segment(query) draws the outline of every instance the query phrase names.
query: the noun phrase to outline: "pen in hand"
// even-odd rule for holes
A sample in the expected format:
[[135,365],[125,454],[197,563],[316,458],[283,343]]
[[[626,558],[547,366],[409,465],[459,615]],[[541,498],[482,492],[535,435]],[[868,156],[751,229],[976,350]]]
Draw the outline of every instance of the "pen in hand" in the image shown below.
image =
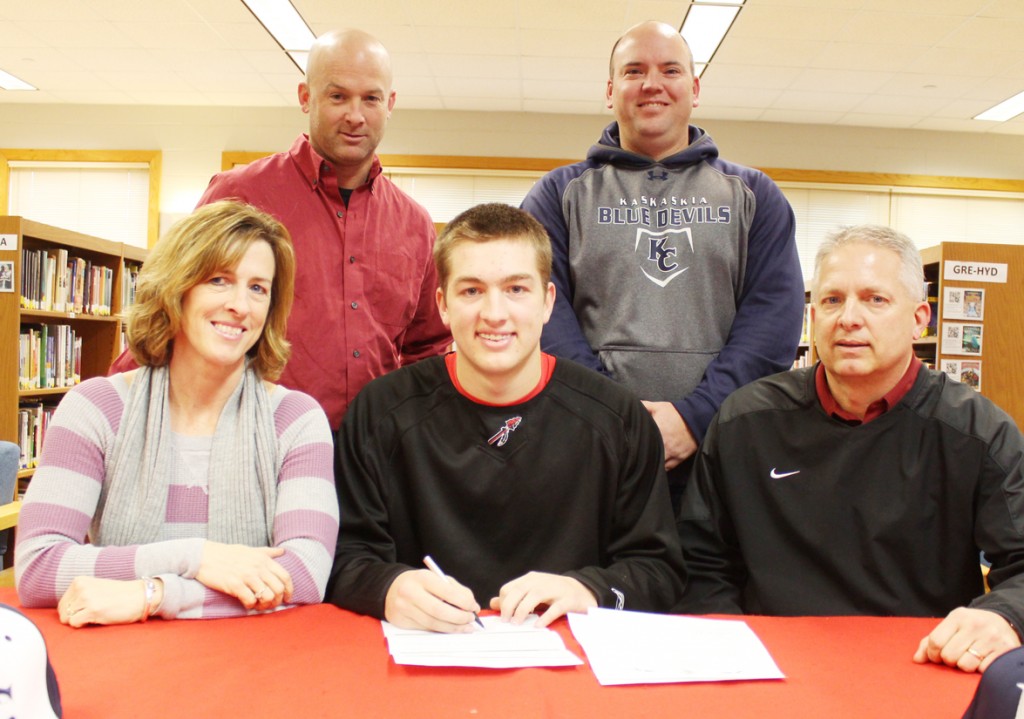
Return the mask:
[[[426,567],[432,572],[439,577],[446,580],[448,579],[447,575],[443,572],[439,566],[430,555],[426,555],[423,560]],[[476,612],[472,612],[475,621],[481,628],[485,628]]]

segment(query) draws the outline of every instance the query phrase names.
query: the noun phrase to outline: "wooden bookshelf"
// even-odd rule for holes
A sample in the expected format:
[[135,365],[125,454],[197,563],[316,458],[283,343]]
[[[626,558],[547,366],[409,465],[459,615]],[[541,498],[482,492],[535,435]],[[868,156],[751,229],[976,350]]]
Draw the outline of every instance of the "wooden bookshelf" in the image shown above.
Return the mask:
[[[63,229],[15,216],[0,216],[0,261],[14,263],[13,292],[0,292],[0,439],[19,442],[18,409],[21,400],[39,399],[56,404],[69,388],[19,389],[19,334],[23,325],[48,324],[70,325],[82,340],[81,379],[104,375],[119,352],[125,299],[121,294],[126,261],[139,265],[145,258],[147,250]],[[95,266],[108,268],[112,271],[113,281],[109,314],[91,314],[84,312],[60,312],[22,307],[20,291],[23,273],[21,249],[65,249],[72,255],[86,259]],[[31,477],[31,470],[21,470],[18,478],[23,481]]]
[[[1024,246],[959,242],[947,242],[921,251],[927,280],[938,282],[938,337],[930,339],[936,358],[936,369],[941,370],[943,359],[981,361],[981,392],[1014,418],[1019,428],[1024,426],[1024,372],[1021,367],[1021,350],[1024,342]],[[981,355],[944,354],[942,350],[942,323],[947,322],[980,324],[983,328]],[[981,321],[945,318],[943,302],[946,289],[952,287],[984,289],[984,312]],[[1006,283],[988,282],[970,278],[945,279],[945,262],[968,263],[994,263],[1007,265]]]

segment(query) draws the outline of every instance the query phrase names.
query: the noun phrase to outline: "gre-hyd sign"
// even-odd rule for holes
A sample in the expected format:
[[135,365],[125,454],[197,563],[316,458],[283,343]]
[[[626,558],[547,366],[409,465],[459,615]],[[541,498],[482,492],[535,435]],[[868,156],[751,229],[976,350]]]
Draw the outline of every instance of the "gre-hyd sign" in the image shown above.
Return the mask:
[[950,260],[945,260],[943,280],[960,280],[978,282],[1007,283],[1008,266],[1006,263],[993,263],[965,262]]

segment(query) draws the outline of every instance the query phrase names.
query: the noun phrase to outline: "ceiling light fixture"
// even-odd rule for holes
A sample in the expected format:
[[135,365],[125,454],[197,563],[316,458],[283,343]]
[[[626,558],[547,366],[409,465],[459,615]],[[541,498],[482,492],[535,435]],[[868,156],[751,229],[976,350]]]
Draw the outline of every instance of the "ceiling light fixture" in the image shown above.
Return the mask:
[[292,60],[300,69],[305,74],[309,55],[309,51],[287,51]]
[[987,121],[1005,121],[1024,113],[1024,92],[1022,92],[1000,103],[977,115],[972,119]]
[[744,0],[692,0],[679,31],[689,45],[695,64],[700,66],[699,77],[710,62],[741,10]]
[[314,34],[289,0],[241,0],[304,74],[308,52],[315,38]]
[[37,88],[0,69],[0,88],[5,90],[20,91],[37,91]]

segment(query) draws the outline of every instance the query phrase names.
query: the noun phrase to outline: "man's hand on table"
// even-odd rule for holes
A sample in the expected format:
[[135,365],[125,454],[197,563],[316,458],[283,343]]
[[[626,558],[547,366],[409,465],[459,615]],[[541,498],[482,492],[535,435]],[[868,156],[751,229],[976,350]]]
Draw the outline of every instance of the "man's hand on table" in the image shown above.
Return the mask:
[[994,611],[959,607],[942,620],[930,634],[922,639],[913,658],[917,663],[933,662],[955,666],[966,672],[984,672],[996,658],[1011,649],[1021,646],[1020,639],[1007,620]]

